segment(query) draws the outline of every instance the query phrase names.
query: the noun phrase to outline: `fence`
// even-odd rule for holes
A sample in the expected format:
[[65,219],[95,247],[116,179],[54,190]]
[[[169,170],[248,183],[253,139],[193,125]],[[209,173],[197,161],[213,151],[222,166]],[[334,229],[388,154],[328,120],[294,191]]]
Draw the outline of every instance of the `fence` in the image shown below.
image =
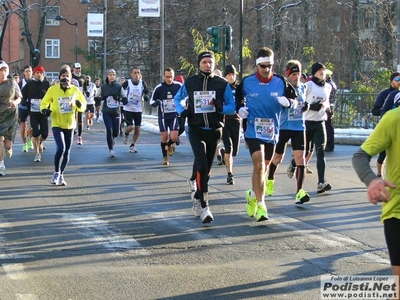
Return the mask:
[[379,117],[373,116],[371,112],[377,93],[365,94],[367,93],[349,93],[341,92],[336,95],[335,108],[334,110],[335,114],[332,120],[333,124],[336,128],[356,128],[373,129],[376,125],[379,120]]

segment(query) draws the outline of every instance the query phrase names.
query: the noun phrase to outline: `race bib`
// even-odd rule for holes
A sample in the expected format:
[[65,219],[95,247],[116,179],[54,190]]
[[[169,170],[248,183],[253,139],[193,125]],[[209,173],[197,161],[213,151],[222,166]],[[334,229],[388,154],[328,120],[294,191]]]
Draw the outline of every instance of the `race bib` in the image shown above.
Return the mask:
[[73,100],[74,97],[59,97],[58,100],[60,111],[62,114],[66,113],[70,113],[72,112]]
[[295,121],[302,120],[303,116],[302,108],[304,103],[297,101],[296,100],[293,108],[289,108],[288,121]]
[[173,99],[165,99],[163,102],[164,113],[169,113],[176,112],[176,109]]
[[216,110],[214,105],[213,100],[216,96],[216,92],[214,91],[195,91],[194,94],[194,101],[195,107],[194,112],[197,113],[208,113],[215,112]]
[[140,100],[140,94],[132,93],[130,93],[128,99],[129,102],[134,105],[138,104]]
[[42,100],[43,99],[32,99],[30,100],[31,106],[31,112],[40,112],[40,104]]
[[272,140],[274,137],[275,133],[275,129],[274,120],[271,118],[255,118],[254,127],[255,125],[256,138],[267,140]]
[[106,99],[107,103],[107,107],[112,108],[118,108],[119,106],[119,102],[115,100],[114,99],[112,96],[108,96]]

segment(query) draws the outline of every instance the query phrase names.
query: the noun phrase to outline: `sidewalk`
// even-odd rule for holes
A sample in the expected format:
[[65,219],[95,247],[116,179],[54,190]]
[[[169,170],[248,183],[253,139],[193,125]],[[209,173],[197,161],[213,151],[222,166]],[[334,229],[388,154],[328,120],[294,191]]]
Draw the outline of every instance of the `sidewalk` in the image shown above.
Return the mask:
[[[373,129],[364,129],[351,128],[347,129],[335,129],[335,144],[350,145],[361,145],[371,133]],[[159,132],[157,115],[149,115],[143,114],[142,130],[157,133]]]

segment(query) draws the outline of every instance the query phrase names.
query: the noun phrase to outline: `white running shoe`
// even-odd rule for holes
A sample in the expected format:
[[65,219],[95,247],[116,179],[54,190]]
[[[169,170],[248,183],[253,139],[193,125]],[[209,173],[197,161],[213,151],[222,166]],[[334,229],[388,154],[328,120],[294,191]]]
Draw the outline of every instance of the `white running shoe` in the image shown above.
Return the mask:
[[136,148],[134,148],[136,147],[131,145],[129,149],[129,152],[133,153],[137,153],[138,152]]
[[110,150],[109,152],[109,156],[110,158],[115,157],[115,153],[114,150]]
[[35,155],[34,162],[40,162],[41,160],[41,154],[40,153],[36,153]]
[[6,174],[6,170],[5,165],[1,165],[0,168],[0,176],[5,176]]
[[66,186],[67,184],[64,179],[63,174],[60,174],[60,175],[56,184],[56,185],[61,186]]
[[204,208],[202,208],[202,211],[201,216],[202,222],[203,224],[210,223],[214,221],[213,215],[212,214],[208,206]]
[[59,180],[60,174],[57,172],[55,172],[52,177],[51,181],[49,182],[52,184],[57,184],[58,180]]

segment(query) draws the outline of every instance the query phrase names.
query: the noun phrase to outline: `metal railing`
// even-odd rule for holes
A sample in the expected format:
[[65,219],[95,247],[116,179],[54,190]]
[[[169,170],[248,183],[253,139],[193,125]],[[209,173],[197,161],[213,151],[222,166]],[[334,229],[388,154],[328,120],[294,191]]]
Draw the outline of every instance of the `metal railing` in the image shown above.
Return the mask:
[[377,93],[349,93],[341,92],[336,95],[336,98],[334,112],[334,117],[332,120],[333,125],[337,128],[356,128],[373,129],[378,122],[380,117],[373,116],[371,112]]

